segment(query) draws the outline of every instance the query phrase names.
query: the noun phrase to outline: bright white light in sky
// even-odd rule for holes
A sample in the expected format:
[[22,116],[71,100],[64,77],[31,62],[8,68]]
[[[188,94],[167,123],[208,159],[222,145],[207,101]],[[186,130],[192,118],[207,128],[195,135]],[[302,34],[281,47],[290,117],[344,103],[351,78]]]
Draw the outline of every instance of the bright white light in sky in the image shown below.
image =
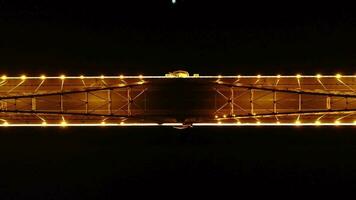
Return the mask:
[[176,0],[172,0],[172,3],[175,4],[176,2]]

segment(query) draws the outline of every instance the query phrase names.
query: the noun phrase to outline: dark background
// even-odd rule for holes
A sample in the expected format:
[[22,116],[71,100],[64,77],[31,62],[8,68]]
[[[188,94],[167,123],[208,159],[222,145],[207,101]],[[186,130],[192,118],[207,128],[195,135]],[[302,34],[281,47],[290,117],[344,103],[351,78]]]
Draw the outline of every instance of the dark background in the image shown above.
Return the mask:
[[43,73],[50,75],[56,75],[63,73],[74,75],[79,74],[130,74],[161,75],[168,71],[182,68],[194,73],[213,75],[222,73],[227,74],[293,74],[297,73],[312,74],[316,73],[331,74],[338,72],[353,75],[356,61],[355,50],[356,42],[354,8],[345,4],[341,5],[333,3],[273,2],[263,3],[255,1],[247,2],[191,0],[182,0],[173,6],[169,0],[155,1],[104,1],[97,2],[60,0],[47,1],[43,0],[1,0],[0,5],[1,44],[0,52],[2,73],[17,75],[21,73],[36,75]]
[[[97,1],[93,3],[88,1],[0,0],[0,74],[16,76],[24,73],[28,75],[58,75],[64,73],[68,75],[110,75],[127,74],[162,75],[172,70],[183,69],[203,75],[270,74],[332,74],[336,73],[355,74],[356,54],[356,20],[351,5],[305,3],[288,1],[260,3],[256,1],[244,2],[177,0],[177,5],[172,5],[170,1]],[[63,129],[47,128],[3,128],[0,132],[0,199],[33,197],[46,199],[87,198],[108,199],[121,197],[125,194],[136,195],[158,195],[192,197],[191,192],[198,196],[215,194],[220,197],[229,193],[238,196],[244,194],[253,195],[280,194],[286,192],[292,195],[308,191],[323,193],[327,191],[352,190],[356,182],[355,149],[356,139],[354,128],[262,128],[195,128],[184,130],[169,128],[67,128]]]

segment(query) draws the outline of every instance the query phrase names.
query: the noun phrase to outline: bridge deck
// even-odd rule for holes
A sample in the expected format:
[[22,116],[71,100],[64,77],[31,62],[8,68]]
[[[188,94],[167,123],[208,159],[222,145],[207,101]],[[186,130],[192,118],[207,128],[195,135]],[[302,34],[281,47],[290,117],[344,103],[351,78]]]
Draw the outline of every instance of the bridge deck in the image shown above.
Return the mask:
[[356,104],[356,76],[301,76],[190,76],[182,78],[165,76],[109,76],[87,77],[2,77],[0,84],[0,118],[4,126],[31,126],[110,125],[178,125],[182,124],[205,125],[349,125],[355,124]]

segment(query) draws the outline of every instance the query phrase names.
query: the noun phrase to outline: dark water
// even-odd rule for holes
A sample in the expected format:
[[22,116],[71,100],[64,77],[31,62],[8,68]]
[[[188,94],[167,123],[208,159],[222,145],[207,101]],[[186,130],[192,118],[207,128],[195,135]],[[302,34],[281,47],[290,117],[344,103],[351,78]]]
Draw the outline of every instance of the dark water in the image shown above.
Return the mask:
[[124,193],[132,195],[149,194],[187,195],[192,192],[197,195],[248,193],[255,196],[256,191],[271,193],[313,191],[333,190],[337,189],[348,190],[356,185],[356,136],[353,129],[335,128],[298,128],[282,129],[262,128],[223,128],[219,129],[197,128],[182,130],[167,128],[71,128],[18,129],[10,128],[1,129],[0,138],[0,193],[4,200],[11,197],[28,197],[61,199],[66,198],[87,198],[92,197],[102,199],[121,197]]

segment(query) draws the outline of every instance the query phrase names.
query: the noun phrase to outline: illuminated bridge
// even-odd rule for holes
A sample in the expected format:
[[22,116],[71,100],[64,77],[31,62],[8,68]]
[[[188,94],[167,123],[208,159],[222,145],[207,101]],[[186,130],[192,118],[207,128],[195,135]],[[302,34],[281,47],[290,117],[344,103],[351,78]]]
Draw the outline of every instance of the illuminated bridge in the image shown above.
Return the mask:
[[2,76],[0,80],[0,126],[148,126],[171,126],[182,128],[193,126],[335,126],[356,126],[356,75],[319,75],[307,76],[303,75],[285,76],[278,75],[274,76],[201,76],[197,74],[191,75],[183,71],[177,71],[163,76],[88,76],[28,77],[24,76],[16,77],[10,77]]

